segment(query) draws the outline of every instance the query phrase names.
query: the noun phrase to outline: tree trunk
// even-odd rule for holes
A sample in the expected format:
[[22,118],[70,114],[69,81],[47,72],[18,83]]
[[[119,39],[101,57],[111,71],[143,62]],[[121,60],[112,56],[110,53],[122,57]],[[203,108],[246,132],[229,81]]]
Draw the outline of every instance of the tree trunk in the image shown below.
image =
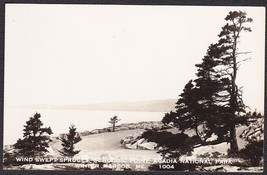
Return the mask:
[[[230,148],[233,153],[237,152],[238,150],[238,146],[236,136],[235,121],[234,123],[235,116],[236,118],[235,113],[238,109],[237,103],[238,89],[236,84],[237,70],[237,57],[236,59],[237,40],[240,31],[235,32],[234,30],[234,38],[232,55],[233,59],[233,73],[231,77],[232,79],[230,98],[230,106],[232,110],[231,115],[230,126],[229,131],[230,129]],[[236,26],[235,23],[234,25]]]
[[231,151],[235,153],[236,152],[238,151],[238,146],[236,136],[236,131],[235,126],[233,123],[230,127],[230,147]]
[[115,123],[113,123],[113,127],[112,131],[115,132]]

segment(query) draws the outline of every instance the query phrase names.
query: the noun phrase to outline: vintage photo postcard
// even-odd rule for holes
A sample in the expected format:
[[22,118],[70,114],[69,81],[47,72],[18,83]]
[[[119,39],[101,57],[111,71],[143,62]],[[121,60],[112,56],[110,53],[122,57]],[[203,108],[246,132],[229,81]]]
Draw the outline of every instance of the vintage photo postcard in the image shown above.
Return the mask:
[[213,172],[264,172],[264,82],[265,48],[265,7],[232,6],[107,5],[35,4],[6,4],[5,8],[4,104],[3,153],[3,169],[7,171],[12,170],[37,170],[126,171]]

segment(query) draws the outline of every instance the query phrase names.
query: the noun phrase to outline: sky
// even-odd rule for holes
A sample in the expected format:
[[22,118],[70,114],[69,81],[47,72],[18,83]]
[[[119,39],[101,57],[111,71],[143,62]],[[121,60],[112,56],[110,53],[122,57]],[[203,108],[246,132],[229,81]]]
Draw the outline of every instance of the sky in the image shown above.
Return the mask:
[[206,52],[209,45],[218,41],[218,34],[226,23],[224,19],[229,11],[238,10],[246,11],[248,16],[253,18],[254,22],[248,25],[253,29],[251,33],[242,33],[240,43],[240,51],[248,51],[252,53],[242,56],[238,59],[252,58],[242,64],[237,76],[237,82],[239,86],[243,86],[243,95],[244,103],[252,108],[263,112],[264,106],[264,73],[265,11],[264,7],[234,7],[180,6],[161,6],[89,5],[8,4],[6,4],[5,37],[5,69],[4,100],[5,106],[14,105],[37,104],[82,104],[121,101],[139,101],[178,98],[188,80],[196,78],[197,69],[194,64],[200,63]]

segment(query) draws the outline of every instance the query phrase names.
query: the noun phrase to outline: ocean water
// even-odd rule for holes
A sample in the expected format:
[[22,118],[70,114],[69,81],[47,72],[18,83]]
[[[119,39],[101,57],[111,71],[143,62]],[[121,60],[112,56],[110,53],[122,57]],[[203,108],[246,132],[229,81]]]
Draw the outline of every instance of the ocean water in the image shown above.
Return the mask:
[[121,120],[116,124],[129,123],[135,123],[143,121],[160,121],[164,115],[164,112],[145,112],[123,111],[101,111],[79,110],[66,110],[44,109],[29,109],[10,108],[6,108],[4,111],[4,129],[3,133],[4,137],[4,145],[10,144],[14,144],[18,139],[23,137],[23,130],[27,120],[35,114],[36,112],[41,114],[41,120],[46,128],[50,126],[53,132],[53,137],[61,133],[68,133],[70,124],[74,124],[79,132],[91,130],[110,126],[109,119],[115,115]]

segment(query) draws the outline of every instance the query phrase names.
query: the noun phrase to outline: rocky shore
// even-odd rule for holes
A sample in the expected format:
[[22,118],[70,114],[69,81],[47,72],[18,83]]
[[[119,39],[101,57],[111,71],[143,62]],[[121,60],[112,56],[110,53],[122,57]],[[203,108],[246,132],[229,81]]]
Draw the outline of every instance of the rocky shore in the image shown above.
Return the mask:
[[[115,131],[133,130],[138,129],[160,129],[166,127],[161,121],[146,121],[148,122],[131,123],[124,123],[116,126]],[[112,127],[107,127],[105,128],[99,129],[95,129],[90,131],[80,132],[81,137],[82,136],[85,136],[93,134],[97,134],[101,133],[112,132]]]
[[[150,122],[126,123],[116,126],[115,132],[111,132],[113,127],[109,127],[101,129],[96,129],[80,133],[83,138],[83,140],[76,145],[76,150],[82,150],[80,154],[74,157],[78,159],[85,159],[97,158],[105,156],[110,159],[114,158],[121,159],[129,157],[138,160],[159,157],[161,156],[155,152],[159,149],[155,142],[149,142],[143,138],[141,138],[142,133],[147,129],[166,130],[168,131],[177,130],[165,125],[159,121],[148,121]],[[263,168],[262,166],[253,167],[247,166],[247,162],[243,159],[238,159],[238,162],[234,162],[235,158],[229,157],[227,155],[227,151],[229,148],[229,144],[225,142],[215,145],[207,145],[198,147],[194,149],[191,156],[182,156],[181,158],[196,160],[203,158],[209,158],[213,157],[215,159],[229,160],[235,163],[225,165],[213,164],[197,167],[198,171],[212,172],[216,171],[223,172],[262,172]],[[249,126],[244,126],[237,128],[237,132],[239,147],[244,143],[240,140],[246,141],[246,145],[250,141],[259,141],[264,139],[264,119],[260,118],[250,121]],[[17,165],[5,167],[5,169],[12,169],[16,170],[20,169],[43,170],[45,169],[50,170],[78,170],[84,168],[76,168],[81,164],[67,163],[59,163],[55,163],[33,164],[34,163],[29,164]],[[60,140],[54,138],[52,143],[51,143],[48,152],[43,156],[46,158],[56,158],[60,156],[57,152],[57,149],[60,148],[61,144]],[[5,161],[12,161],[11,156],[16,154],[16,150],[10,145],[4,145]],[[147,171],[147,166],[142,170]]]

